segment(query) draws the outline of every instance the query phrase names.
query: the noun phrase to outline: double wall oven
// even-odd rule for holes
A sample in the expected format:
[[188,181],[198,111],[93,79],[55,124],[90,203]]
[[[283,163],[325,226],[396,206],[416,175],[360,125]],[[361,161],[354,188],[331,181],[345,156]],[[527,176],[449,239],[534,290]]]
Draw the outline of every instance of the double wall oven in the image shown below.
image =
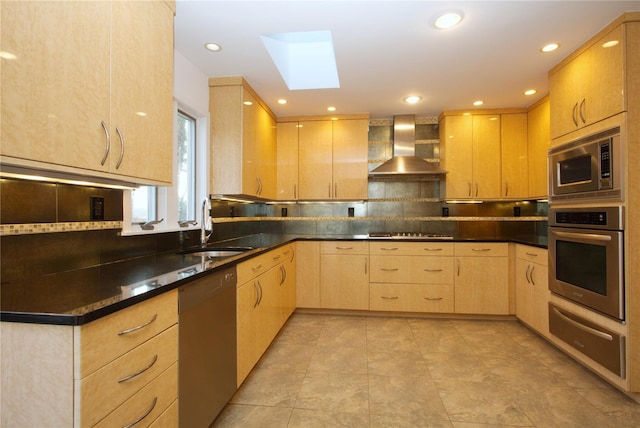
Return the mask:
[[603,315],[621,323],[625,323],[625,309],[624,238],[625,215],[620,165],[620,128],[614,128],[553,148],[549,151],[550,197],[548,240],[549,252],[549,288],[552,293],[588,309],[595,316],[581,317],[570,311],[570,305],[549,304],[549,324],[550,332],[565,342],[619,376],[624,377],[625,360],[625,338],[593,321]]

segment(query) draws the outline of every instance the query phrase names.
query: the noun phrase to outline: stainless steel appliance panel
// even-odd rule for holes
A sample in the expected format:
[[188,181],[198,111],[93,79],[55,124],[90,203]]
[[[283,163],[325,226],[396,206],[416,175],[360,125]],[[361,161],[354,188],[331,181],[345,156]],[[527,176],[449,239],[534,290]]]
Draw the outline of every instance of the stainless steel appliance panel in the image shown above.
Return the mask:
[[232,267],[210,275],[181,287],[179,293],[179,427],[209,427],[219,413],[237,390],[236,327],[236,268]]
[[625,378],[625,337],[595,324],[549,302],[549,328],[551,333],[580,352],[622,378]]

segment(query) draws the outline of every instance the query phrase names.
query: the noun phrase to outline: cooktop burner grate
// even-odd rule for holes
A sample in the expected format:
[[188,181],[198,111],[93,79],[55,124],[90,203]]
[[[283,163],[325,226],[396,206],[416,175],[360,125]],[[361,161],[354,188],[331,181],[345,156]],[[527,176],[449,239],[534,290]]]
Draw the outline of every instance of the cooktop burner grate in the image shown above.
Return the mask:
[[373,232],[368,234],[370,238],[400,239],[443,239],[441,240],[454,239],[451,235],[431,233],[415,232]]

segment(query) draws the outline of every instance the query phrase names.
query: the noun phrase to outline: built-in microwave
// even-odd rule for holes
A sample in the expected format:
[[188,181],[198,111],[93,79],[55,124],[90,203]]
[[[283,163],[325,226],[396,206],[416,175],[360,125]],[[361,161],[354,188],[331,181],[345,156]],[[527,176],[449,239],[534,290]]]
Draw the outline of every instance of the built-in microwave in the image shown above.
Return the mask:
[[622,200],[622,188],[620,168],[620,126],[549,149],[549,168],[550,198],[551,202],[569,202],[581,200]]

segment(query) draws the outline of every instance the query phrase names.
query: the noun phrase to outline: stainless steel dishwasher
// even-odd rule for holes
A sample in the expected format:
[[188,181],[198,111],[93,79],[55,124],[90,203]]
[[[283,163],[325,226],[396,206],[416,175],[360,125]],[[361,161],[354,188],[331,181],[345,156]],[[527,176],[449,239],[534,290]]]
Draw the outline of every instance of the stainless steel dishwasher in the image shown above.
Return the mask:
[[212,274],[179,288],[179,426],[187,428],[209,427],[228,401],[237,390],[236,333],[236,288],[237,278],[235,266]]

